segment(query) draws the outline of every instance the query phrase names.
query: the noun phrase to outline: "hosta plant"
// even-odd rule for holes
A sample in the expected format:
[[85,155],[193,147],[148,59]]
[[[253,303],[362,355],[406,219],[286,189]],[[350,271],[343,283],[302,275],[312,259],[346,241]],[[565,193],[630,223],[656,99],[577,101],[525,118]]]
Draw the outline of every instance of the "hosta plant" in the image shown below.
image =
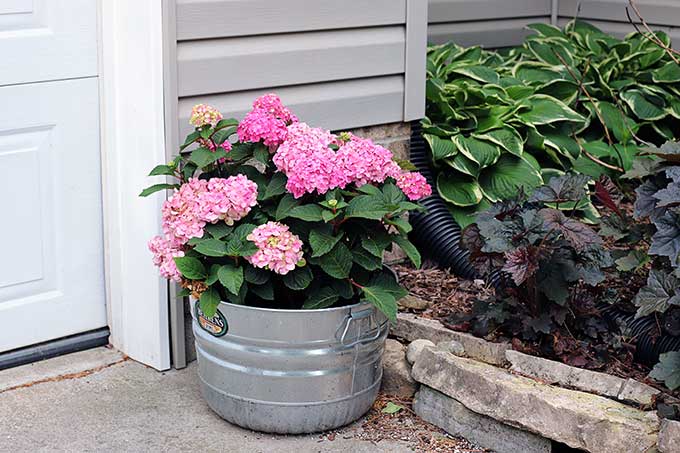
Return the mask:
[[[680,69],[667,52],[639,33],[630,34],[623,40],[615,38],[584,22],[572,20],[563,30],[543,23],[529,26],[535,33],[527,38],[521,47],[501,52],[485,51],[478,47],[463,48],[451,43],[429,48],[427,66],[427,117],[423,122],[424,136],[431,150],[433,164],[438,172],[437,187],[441,196],[450,203],[452,212],[462,226],[473,223],[476,213],[496,202],[514,197],[522,190],[528,193],[555,175],[572,169],[596,178],[603,174],[615,177],[630,169],[639,147],[644,141],[659,144],[680,135]],[[585,217],[595,220],[592,204],[579,207]],[[667,44],[671,41],[665,33],[657,32],[658,39]]]
[[[497,301],[479,301],[470,320],[476,333],[485,334],[499,330],[505,334],[531,340],[537,340],[558,331],[568,324],[574,325],[584,319],[575,319],[587,306],[578,296],[583,286],[595,287],[605,279],[604,269],[612,265],[610,254],[603,249],[603,241],[593,229],[573,216],[574,210],[562,211],[559,206],[566,204],[574,205],[587,197],[588,176],[569,174],[552,178],[547,185],[537,188],[531,197],[525,196],[495,204],[478,215],[475,223],[464,229],[461,240],[463,246],[469,250],[472,262],[483,277],[499,275],[503,283],[497,292]],[[592,324],[591,329],[599,328]]]
[[273,93],[256,99],[252,111],[240,122],[222,118],[220,112],[207,105],[195,106],[190,120],[195,129],[180,148],[181,153],[170,162],[153,168],[151,175],[166,175],[174,182],[157,184],[143,191],[142,196],[164,189],[172,189],[162,209],[162,234],[152,239],[149,245],[161,275],[180,284],[185,292],[199,300],[202,311],[212,317],[220,301],[259,306],[292,309],[318,309],[364,301],[372,303],[392,321],[396,320],[397,300],[407,293],[383,267],[382,253],[397,243],[418,267],[421,256],[406,236],[411,228],[405,216],[406,212],[422,209],[415,201],[432,193],[421,174],[403,170],[387,149],[349,133],[334,134],[302,123]]

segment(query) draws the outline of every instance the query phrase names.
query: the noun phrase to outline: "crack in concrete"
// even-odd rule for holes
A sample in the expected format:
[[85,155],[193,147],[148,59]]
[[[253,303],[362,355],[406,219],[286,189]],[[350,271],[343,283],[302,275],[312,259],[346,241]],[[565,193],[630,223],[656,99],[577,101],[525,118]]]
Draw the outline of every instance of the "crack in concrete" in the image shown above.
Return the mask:
[[36,385],[51,382],[58,382],[66,380],[77,379],[89,376],[118,364],[123,363],[131,359],[127,356],[123,356],[120,360],[90,369],[72,373],[64,374],[34,381],[10,387],[6,389],[0,390],[0,394],[19,389],[32,387]]

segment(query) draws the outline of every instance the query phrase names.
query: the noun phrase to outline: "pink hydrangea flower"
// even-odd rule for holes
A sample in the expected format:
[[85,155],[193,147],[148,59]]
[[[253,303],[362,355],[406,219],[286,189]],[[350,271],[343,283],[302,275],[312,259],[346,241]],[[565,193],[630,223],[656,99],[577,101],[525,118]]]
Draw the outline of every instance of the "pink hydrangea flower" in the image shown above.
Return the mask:
[[214,127],[223,117],[221,113],[218,110],[211,106],[206,104],[198,104],[193,107],[189,122],[192,125],[198,128],[207,125]]
[[302,241],[294,234],[290,231],[288,226],[278,222],[274,222],[270,221],[254,229],[247,237],[248,240],[254,242],[259,250],[251,256],[245,258],[254,266],[260,268],[266,268],[278,274],[284,275],[295,269],[296,265],[303,257],[302,246]]
[[284,121],[287,125],[298,121],[298,118],[286,107],[282,103],[281,99],[275,93],[268,93],[257,98],[253,103],[253,109],[261,109],[266,111],[270,114],[279,118]]
[[381,183],[388,177],[396,178],[401,171],[398,165],[394,162],[392,153],[387,149],[374,143],[369,139],[360,138],[352,135],[350,140],[344,143],[337,152],[337,156],[338,164],[341,168],[346,180],[360,186],[370,182],[377,183]]
[[239,124],[237,129],[238,137],[241,142],[248,142],[257,143],[261,141],[267,146],[272,147],[280,145],[286,138],[287,131],[285,121],[269,113],[265,110],[256,108],[249,112]]
[[237,130],[240,141],[257,143],[261,141],[267,146],[274,148],[282,143],[286,139],[287,131],[287,126],[298,121],[297,117],[287,108],[283,105],[279,97],[272,93],[268,93],[256,99],[253,104],[253,110],[246,115],[239,125]]
[[319,128],[312,128],[304,123],[294,123],[288,127],[288,137],[279,148],[272,159],[278,170],[286,174],[288,180],[285,188],[297,198],[307,193],[311,193],[315,191],[319,194],[325,193],[329,190],[338,186],[338,179],[340,169],[336,167],[335,152],[327,146],[333,142],[335,137],[326,130]]
[[149,249],[153,254],[153,262],[159,269],[160,276],[173,281],[180,282],[181,280],[181,275],[176,266],[173,258],[184,256],[184,253],[178,244],[161,236],[156,236],[149,241],[148,245]]
[[164,233],[169,237],[176,239],[180,244],[184,244],[194,237],[202,237],[206,223],[215,223],[220,220],[230,225],[246,216],[257,202],[257,185],[242,174],[225,178],[211,178],[209,181],[193,178],[176,190],[170,198],[164,202],[162,209],[162,225]]
[[398,186],[410,200],[417,200],[432,195],[432,188],[427,182],[424,176],[418,172],[404,172],[396,177],[396,182]]
[[[212,140],[205,140],[204,143],[200,143],[204,146],[205,146],[213,152],[215,152],[217,148]],[[225,152],[229,153],[232,149],[232,144],[228,141],[224,141],[219,147],[226,151]],[[228,160],[228,158],[224,157],[226,158],[222,158],[218,159],[218,163],[222,164]]]

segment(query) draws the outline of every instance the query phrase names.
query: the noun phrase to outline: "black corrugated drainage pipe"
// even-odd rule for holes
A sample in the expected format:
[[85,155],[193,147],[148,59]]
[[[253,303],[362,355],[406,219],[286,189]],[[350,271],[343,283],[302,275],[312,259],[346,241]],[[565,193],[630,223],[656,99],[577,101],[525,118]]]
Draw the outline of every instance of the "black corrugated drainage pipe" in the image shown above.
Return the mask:
[[[469,260],[469,252],[460,246],[461,229],[450,213],[444,200],[437,194],[435,177],[430,165],[429,154],[423,138],[420,122],[412,122],[412,130],[410,142],[410,160],[433,188],[433,195],[420,201],[428,210],[428,212],[411,214],[410,220],[413,226],[410,239],[418,248],[423,256],[437,262],[441,268],[449,269],[458,276],[469,279],[479,278]],[[680,350],[680,336],[662,335],[657,337],[658,327],[654,316],[637,319],[633,315],[609,306],[602,310],[605,319],[615,324],[622,321],[630,328],[637,339],[636,360],[651,365],[656,363],[661,353]],[[490,277],[490,283],[497,288],[506,281],[500,274],[495,274]]]
[[451,270],[455,274],[464,278],[471,279],[476,278],[476,273],[469,260],[469,252],[460,246],[461,229],[453,218],[444,201],[437,193],[434,174],[430,166],[429,158],[422,134],[420,123],[416,121],[412,123],[412,130],[410,142],[410,160],[433,188],[433,195],[421,200],[421,204],[427,208],[426,212],[410,214],[410,221],[413,226],[413,230],[410,235],[410,239],[418,248],[425,258],[429,258],[438,263],[440,267]]

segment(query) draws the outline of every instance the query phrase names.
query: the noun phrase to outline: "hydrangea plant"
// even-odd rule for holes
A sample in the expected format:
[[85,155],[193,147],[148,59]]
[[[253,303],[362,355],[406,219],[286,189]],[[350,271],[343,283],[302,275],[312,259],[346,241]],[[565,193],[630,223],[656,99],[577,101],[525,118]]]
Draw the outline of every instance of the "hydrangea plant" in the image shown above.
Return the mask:
[[208,105],[195,105],[189,121],[195,128],[180,148],[180,154],[168,163],[154,168],[149,175],[171,176],[177,182],[152,185],[141,193],[142,197],[166,188],[172,190],[162,209],[162,234],[149,241],[154,263],[164,278],[180,283],[184,295],[191,295],[199,300],[201,311],[212,317],[221,301],[250,305],[283,308],[319,309],[363,301],[372,303],[392,321],[396,321],[397,301],[407,293],[383,266],[382,254],[396,243],[418,267],[421,257],[406,235],[412,230],[405,215],[410,211],[424,209],[415,201],[432,193],[423,175],[403,169],[412,167],[395,159],[390,151],[372,142],[349,133],[336,134],[303,123],[271,93],[254,100],[253,108],[240,123],[232,119],[224,119],[219,111]]

